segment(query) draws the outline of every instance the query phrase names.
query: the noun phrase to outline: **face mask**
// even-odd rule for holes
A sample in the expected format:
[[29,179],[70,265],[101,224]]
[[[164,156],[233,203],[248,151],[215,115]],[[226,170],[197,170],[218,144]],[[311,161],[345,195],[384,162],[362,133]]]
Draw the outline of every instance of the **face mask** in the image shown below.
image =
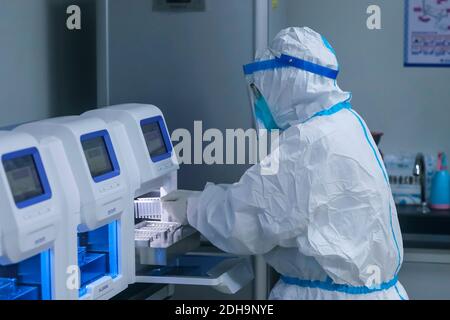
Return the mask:
[[273,130],[280,130],[280,127],[276,123],[271,112],[266,100],[260,91],[254,83],[249,84],[249,91],[251,103],[253,107],[253,111],[254,115],[256,121],[257,129],[265,129],[270,131]]

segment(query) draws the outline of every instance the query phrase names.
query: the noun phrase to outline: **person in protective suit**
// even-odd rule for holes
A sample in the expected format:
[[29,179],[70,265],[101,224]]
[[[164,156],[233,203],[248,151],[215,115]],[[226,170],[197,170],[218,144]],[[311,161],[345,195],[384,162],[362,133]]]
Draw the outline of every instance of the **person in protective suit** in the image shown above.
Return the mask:
[[253,97],[253,107],[259,124],[269,130],[280,129],[281,133],[276,151],[263,160],[266,165],[278,160],[278,171],[274,174],[262,174],[262,164],[255,165],[246,172],[239,182],[229,186],[208,184],[202,193],[180,192],[177,200],[187,200],[187,221],[217,247],[227,252],[239,255],[264,255],[265,260],[282,276],[269,297],[276,300],[335,299],[408,299],[407,293],[398,281],[398,275],[403,259],[403,245],[397,214],[390,187],[387,173],[380,154],[365,122],[350,104],[351,93],[342,91],[336,81],[339,69],[335,51],[324,37],[309,28],[288,28],[280,32],[273,41],[270,48],[259,54],[255,62],[244,67]]

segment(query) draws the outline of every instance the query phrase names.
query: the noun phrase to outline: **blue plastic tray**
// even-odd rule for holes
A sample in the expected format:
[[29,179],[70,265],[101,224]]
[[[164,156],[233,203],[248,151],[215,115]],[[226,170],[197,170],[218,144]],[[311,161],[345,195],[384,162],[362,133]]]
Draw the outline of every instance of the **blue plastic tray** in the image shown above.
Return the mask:
[[82,287],[108,274],[107,260],[108,256],[107,254],[95,253],[86,253],[84,257],[84,264],[79,265],[81,273],[81,285]]
[[37,300],[39,296],[38,287],[19,285],[16,284],[16,279],[12,279],[0,278],[0,300]]

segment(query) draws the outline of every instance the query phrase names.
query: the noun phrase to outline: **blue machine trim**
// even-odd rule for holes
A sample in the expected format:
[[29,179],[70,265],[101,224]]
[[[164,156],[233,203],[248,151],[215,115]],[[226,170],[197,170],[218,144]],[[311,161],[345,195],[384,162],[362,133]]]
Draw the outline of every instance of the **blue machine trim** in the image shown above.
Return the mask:
[[158,116],[150,118],[142,120],[141,119],[140,126],[141,124],[141,129],[142,131],[142,127],[149,124],[158,123],[161,134],[162,134],[165,145],[167,152],[165,154],[157,156],[151,156],[151,160],[155,163],[171,158],[173,149],[166,125],[165,126],[164,120],[162,116]]
[[279,58],[263,61],[248,64],[243,67],[245,75],[250,75],[260,71],[272,70],[274,69],[292,67],[299,69],[328,78],[336,80],[340,71],[332,69],[316,64],[297,58],[287,55],[282,54]]
[[79,289],[79,298],[80,298],[87,294],[87,287],[85,286]]
[[[87,232],[78,235],[78,264],[81,273],[80,281],[79,298],[87,294],[87,287],[95,281],[105,276],[109,276],[114,279],[118,277],[121,271],[119,257],[122,253],[119,246],[119,235],[120,221],[114,221],[111,223],[103,226],[97,229]],[[86,236],[87,243],[81,243],[79,237]]]
[[6,154],[2,156],[2,162],[19,158],[27,156],[32,156],[40,181],[42,187],[44,192],[43,194],[27,200],[20,202],[16,203],[17,209],[23,209],[30,206],[49,200],[52,196],[52,192],[50,186],[43,163],[39,152],[37,148],[34,147],[26,149]]
[[109,247],[110,273],[112,278],[116,278],[118,276],[119,272],[119,254],[118,250],[119,246],[118,239],[118,221],[115,221],[108,225],[109,241]]
[[390,281],[374,287],[367,287],[365,286],[357,287],[346,285],[338,284],[334,283],[329,277],[326,281],[318,281],[304,280],[290,277],[282,276],[281,278],[284,283],[297,286],[304,288],[315,288],[327,291],[338,292],[354,295],[368,294],[387,290],[391,288],[396,286],[399,278],[395,277]]
[[102,137],[105,143],[108,152],[109,158],[113,167],[113,171],[107,173],[93,178],[95,183],[99,183],[113,178],[120,175],[120,168],[114,149],[108,130],[102,130],[100,131],[94,132],[86,134],[80,137],[80,141],[82,142],[94,139],[100,137]]
[[[42,252],[34,256],[12,265],[0,266],[0,300],[52,300],[54,293],[54,289],[53,285],[54,281],[53,272],[54,267],[53,248]],[[2,280],[10,283],[10,286],[1,288]]]
[[46,251],[41,253],[41,284],[42,300],[51,300],[52,298],[52,255],[50,250]]

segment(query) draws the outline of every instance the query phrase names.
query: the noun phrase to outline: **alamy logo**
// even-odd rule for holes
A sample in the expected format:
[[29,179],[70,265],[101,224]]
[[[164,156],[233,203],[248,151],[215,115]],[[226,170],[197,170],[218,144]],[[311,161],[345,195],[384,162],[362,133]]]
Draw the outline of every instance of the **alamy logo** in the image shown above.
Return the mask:
[[380,6],[376,5],[370,5],[367,9],[367,13],[369,16],[367,19],[367,28],[370,30],[381,30],[382,28],[381,15],[381,10]]
[[66,21],[66,25],[69,31],[70,30],[81,30],[81,10],[79,6],[75,5],[72,5],[67,8],[66,13],[69,15]]
[[67,277],[66,285],[67,289],[72,290],[79,290],[80,288],[80,270],[78,266],[76,265],[70,265],[72,266],[68,266],[66,271]]
[[368,277],[366,283],[366,287],[371,288],[375,288],[375,289],[379,287],[381,283],[381,269],[377,266],[373,265],[369,265],[366,271],[369,276]]
[[176,143],[174,150],[179,164],[192,165],[200,165],[204,164],[209,165],[260,165],[260,170],[262,175],[277,175],[279,168],[279,141],[280,133],[277,129],[272,131],[251,129],[246,130],[240,129],[228,129],[224,132],[218,129],[209,129],[203,132],[203,125],[201,121],[194,121],[194,134],[185,129],[178,129],[174,131],[171,137],[172,141]]

